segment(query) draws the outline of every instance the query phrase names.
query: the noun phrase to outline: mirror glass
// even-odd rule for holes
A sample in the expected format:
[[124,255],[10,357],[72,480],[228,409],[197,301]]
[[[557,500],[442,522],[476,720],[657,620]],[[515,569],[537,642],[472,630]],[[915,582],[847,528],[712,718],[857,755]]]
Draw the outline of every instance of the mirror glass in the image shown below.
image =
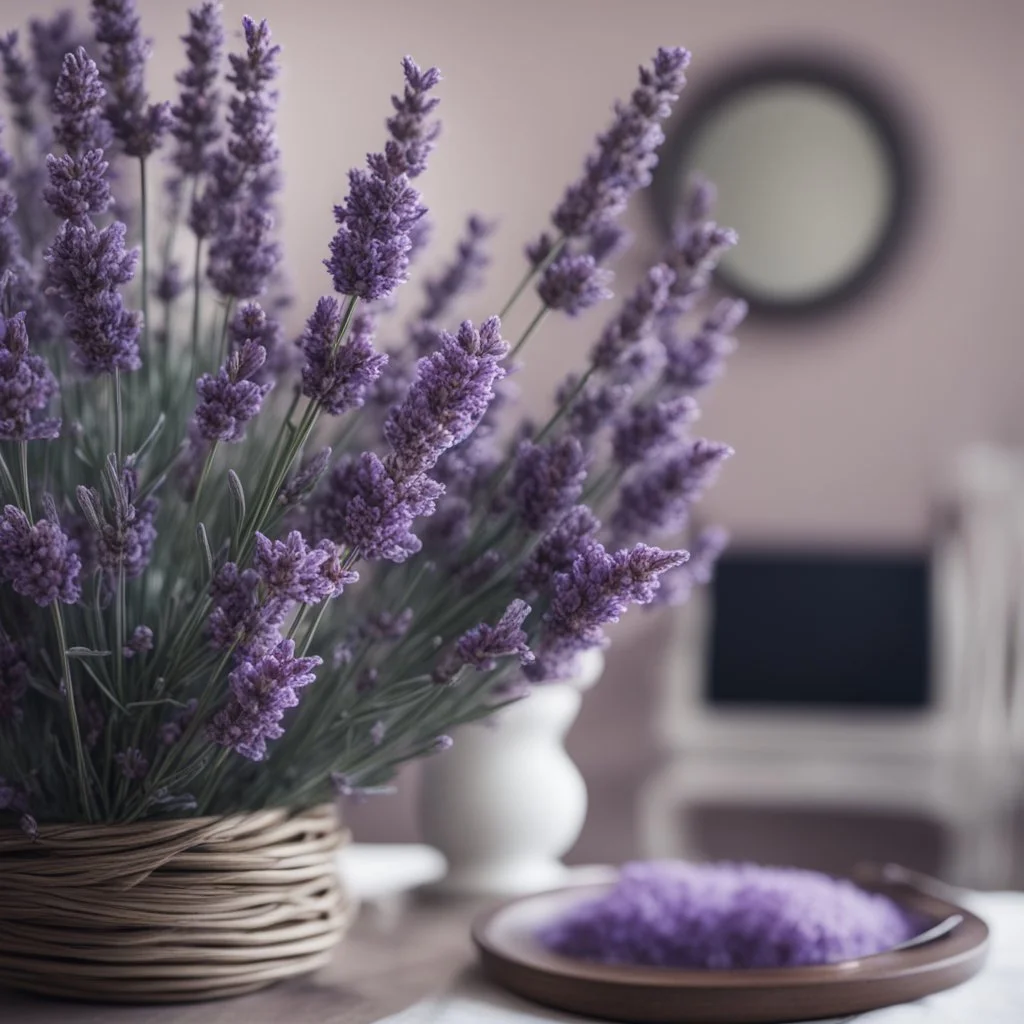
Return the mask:
[[793,63],[755,65],[726,80],[682,117],[655,180],[654,201],[664,229],[669,229],[689,181],[697,174],[712,180],[719,191],[714,220],[737,230],[741,241],[723,260],[719,275],[725,285],[765,311],[799,311],[831,305],[859,290],[876,272],[900,235],[906,210],[908,174],[906,146],[887,107],[870,87],[823,64]]

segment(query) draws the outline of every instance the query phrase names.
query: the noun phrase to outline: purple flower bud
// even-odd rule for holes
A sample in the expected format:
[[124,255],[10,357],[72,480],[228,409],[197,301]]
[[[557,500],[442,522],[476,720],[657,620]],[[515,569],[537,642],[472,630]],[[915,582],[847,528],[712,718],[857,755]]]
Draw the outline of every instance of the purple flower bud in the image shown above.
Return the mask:
[[631,348],[654,334],[656,321],[666,308],[675,275],[674,271],[664,263],[651,267],[616,316],[608,322],[592,352],[592,362],[599,369],[610,372]]
[[493,316],[476,329],[470,321],[465,321],[454,336],[443,331],[439,348],[419,362],[416,378],[402,402],[393,408],[384,427],[384,435],[392,448],[390,460],[404,476],[412,476],[432,468],[443,452],[465,440],[478,425],[495,395],[495,384],[506,375],[500,362],[508,352],[508,345],[500,335],[500,320]]
[[170,303],[176,300],[182,293],[186,286],[181,266],[178,262],[172,260],[157,278],[155,293],[162,303]]
[[521,664],[528,664],[535,659],[527,644],[527,636],[522,626],[531,610],[531,606],[521,599],[514,599],[494,627],[482,622],[461,636],[456,644],[455,653],[460,662],[482,672],[490,671],[496,667],[498,659],[513,656],[517,657]]
[[391,96],[396,113],[386,123],[392,138],[386,145],[385,153],[391,173],[396,176],[403,174],[410,178],[416,177],[425,170],[428,156],[433,149],[441,129],[440,122],[428,122],[428,116],[437,106],[440,100],[426,95],[441,79],[438,69],[432,67],[422,71],[411,57],[407,56],[402,61],[405,78],[403,97]]
[[280,723],[286,710],[299,704],[297,690],[315,681],[313,670],[323,662],[318,657],[296,658],[293,640],[283,640],[261,657],[241,660],[231,673],[228,682],[230,692],[227,703],[214,717],[208,729],[208,735],[212,742],[231,749],[253,761],[263,760],[266,755],[266,741],[280,737],[285,733]]
[[677,532],[686,525],[692,506],[716,477],[720,466],[734,451],[726,445],[698,438],[683,450],[663,458],[657,457],[638,467],[636,472],[622,487],[618,505],[611,519],[612,530],[617,537],[652,536]]
[[555,576],[550,607],[544,617],[537,661],[525,669],[527,676],[535,680],[555,678],[570,674],[576,657],[582,651],[605,643],[603,627],[618,620],[630,604],[647,604],[653,599],[661,574],[686,562],[688,556],[686,551],[668,552],[642,544],[610,555],[599,542],[591,541],[578,556],[569,570]]
[[339,552],[330,540],[322,541],[314,548],[309,547],[300,533],[292,530],[283,541],[272,541],[260,533],[256,534],[253,567],[271,599],[281,599],[304,604],[315,604],[338,595],[345,586],[358,581],[358,574],[340,569]]
[[380,559],[401,562],[421,549],[421,542],[411,531],[413,519],[432,514],[444,487],[422,474],[409,477],[397,477],[374,453],[365,452],[357,458],[346,457],[336,466],[325,494],[313,513],[318,535],[344,544],[364,558],[372,560]]
[[733,231],[710,222],[696,223],[682,222],[675,230],[673,239],[667,247],[663,257],[665,263],[675,272],[675,278],[671,285],[669,301],[666,314],[676,318],[693,309],[708,290],[713,272],[724,254],[738,242],[738,235]]
[[598,223],[591,231],[588,238],[587,251],[599,265],[604,264],[618,256],[632,244],[633,237],[631,232],[610,218]]
[[99,69],[83,48],[79,47],[76,51],[66,53],[62,60],[60,75],[54,87],[52,104],[55,117],[54,137],[71,155],[79,155],[91,150],[104,150],[110,143],[110,129],[101,111],[106,92],[101,82]]
[[44,100],[49,104],[62,69],[62,63],[66,54],[76,52],[79,43],[84,41],[82,34],[78,32],[74,23],[72,10],[61,10],[48,21],[32,18],[29,23],[30,42],[33,60],[38,81],[42,83]]
[[380,375],[389,359],[373,349],[373,318],[356,316],[343,344],[337,343],[344,316],[342,304],[332,297],[322,297],[308,320],[299,343],[307,360],[302,371],[303,395],[319,403],[329,414],[338,415],[363,405],[368,391]]
[[216,376],[204,373],[197,382],[196,387],[199,398],[193,421],[199,437],[209,441],[236,443],[244,440],[246,424],[258,414],[264,398],[271,388],[271,384],[258,384],[251,379],[265,363],[266,355],[263,346],[253,341],[246,341],[242,347],[231,353],[226,364],[220,368]]
[[586,456],[578,438],[568,435],[562,438],[539,445],[527,440],[518,445],[509,481],[508,492],[522,525],[532,531],[543,530],[555,524],[573,505],[581,494],[586,476]]
[[371,301],[387,298],[406,279],[411,245],[410,231],[426,212],[419,195],[404,176],[391,177],[382,156],[378,161],[370,157],[370,172],[357,169],[349,171],[349,193],[344,203],[335,208],[335,218],[339,228],[330,244],[330,258],[325,261],[337,292]]
[[45,159],[50,182],[43,190],[43,198],[58,217],[64,219],[73,219],[83,217],[91,213],[104,213],[113,202],[106,174],[109,167],[102,150],[88,150],[76,156],[69,153],[58,158],[51,154]]
[[696,402],[687,395],[658,402],[634,405],[616,427],[612,441],[613,457],[624,467],[629,467],[682,440],[687,430],[699,417],[699,409]]
[[663,576],[654,603],[661,605],[679,605],[687,602],[695,586],[706,585],[712,580],[717,560],[727,546],[729,539],[728,532],[720,527],[709,527],[700,533],[690,548],[690,558],[686,564],[670,571]]
[[74,605],[82,595],[79,580],[81,563],[57,520],[56,511],[51,502],[47,517],[32,525],[21,510],[11,505],[5,506],[0,517],[0,579],[10,583],[16,592],[43,606],[59,601]]
[[689,52],[679,48],[661,48],[656,54],[651,66],[641,68],[639,84],[627,103],[616,104],[614,120],[607,131],[598,137],[596,152],[587,158],[582,178],[568,188],[563,199],[553,214],[552,222],[564,236],[571,237],[586,236],[597,227],[622,211],[632,193],[649,184],[658,146],[664,140],[659,122],[667,117],[685,82],[684,71],[690,60]]
[[149,761],[138,748],[130,748],[115,755],[115,760],[124,778],[129,781],[139,781],[147,776],[149,768]]
[[36,85],[32,78],[29,68],[20,50],[18,33],[13,31],[0,38],[0,58],[2,62],[4,78],[4,92],[13,112],[13,122],[23,133],[32,134],[37,129],[37,121],[33,106],[36,93]]
[[158,731],[161,742],[166,746],[171,746],[180,740],[182,736],[193,720],[199,703],[195,697],[186,702],[186,706],[175,711],[169,720],[161,724]]
[[543,537],[524,562],[517,579],[517,591],[530,597],[550,590],[555,574],[568,571],[576,559],[595,537],[601,525],[590,509],[583,505],[577,505],[568,512]]
[[563,311],[570,316],[575,316],[601,301],[610,298],[612,294],[607,286],[611,279],[610,273],[598,267],[593,256],[587,254],[575,255],[565,252],[544,269],[536,288],[541,299],[550,309]]
[[210,591],[213,607],[208,626],[211,643],[216,649],[227,650],[235,646],[240,655],[255,656],[265,652],[280,640],[279,629],[287,614],[289,602],[278,599],[269,599],[259,591],[260,577],[253,569],[240,570],[234,562],[227,562],[218,571],[211,584]]
[[238,299],[252,298],[261,294],[266,290],[267,283],[281,259],[281,247],[272,237],[274,222],[270,212],[254,206],[241,207],[231,218],[222,218],[221,229],[211,242],[207,275],[217,290],[223,295]]
[[726,359],[735,351],[736,341],[732,334],[746,316],[747,304],[741,300],[723,299],[717,304],[696,333],[683,339],[670,332],[662,336],[667,357],[664,373],[665,382],[673,386],[693,390],[708,386],[724,372]]
[[449,312],[454,300],[478,286],[482,278],[482,271],[491,263],[482,243],[494,232],[494,224],[486,221],[476,215],[471,215],[467,221],[463,236],[459,239],[455,258],[437,278],[427,278],[424,287],[427,298],[418,315],[419,319],[428,323],[437,322]]
[[133,371],[141,365],[138,346],[141,323],[140,314],[125,309],[121,295],[114,289],[132,279],[138,255],[136,250],[126,251],[124,246],[125,226],[117,221],[99,231],[89,219],[62,222],[55,238],[45,254],[52,289],[68,302],[70,308],[65,318],[69,335],[75,347],[75,358],[88,375]]
[[319,452],[307,459],[291,478],[282,488],[278,496],[278,503],[287,506],[299,505],[310,496],[327,470],[332,452],[332,448],[324,446]]
[[45,411],[58,391],[58,383],[43,358],[29,353],[29,341],[25,323],[26,313],[21,312],[6,320],[0,315],[0,439],[12,441],[51,439],[59,436],[62,420],[55,418],[36,419],[36,414]]
[[[604,428],[612,424],[632,396],[632,388],[625,384],[609,384],[589,383],[573,399],[569,414],[569,423],[572,434],[586,444]],[[559,405],[563,405],[579,384],[576,375],[569,375],[555,397]]]
[[380,746],[384,739],[386,732],[386,724],[379,719],[371,728],[369,733],[371,742],[374,747]]
[[113,491],[113,507],[109,518],[105,513],[100,495],[96,490],[80,486],[77,490],[78,501],[93,531],[92,548],[98,567],[108,574],[112,583],[122,572],[127,580],[140,576],[149,563],[157,534],[154,522],[159,505],[151,495],[137,502],[138,477],[135,469],[125,468],[118,475],[113,455],[108,464],[106,476]]
[[207,1],[189,12],[189,32],[181,38],[185,44],[187,67],[176,75],[176,80],[182,87],[178,103],[172,110],[174,120],[171,132],[177,144],[171,158],[173,164],[182,175],[199,175],[207,169],[211,149],[221,136],[218,120],[220,94],[216,86],[224,40],[220,4]]
[[152,629],[145,625],[140,625],[134,629],[123,649],[124,658],[129,659],[139,654],[152,650],[154,638]]
[[258,383],[273,382],[279,373],[286,369],[290,361],[290,357],[283,346],[281,325],[277,319],[268,315],[258,302],[248,302],[241,305],[231,319],[228,326],[228,337],[231,352],[240,349],[246,341],[258,342],[266,350],[266,361],[252,378]]
[[92,0],[92,14],[97,42],[101,45],[101,67],[103,80],[110,94],[105,111],[106,117],[116,137],[122,144],[127,155],[144,159],[156,149],[173,121],[169,103],[149,104],[144,81],[146,63],[151,53],[151,42],[142,37],[134,0]]

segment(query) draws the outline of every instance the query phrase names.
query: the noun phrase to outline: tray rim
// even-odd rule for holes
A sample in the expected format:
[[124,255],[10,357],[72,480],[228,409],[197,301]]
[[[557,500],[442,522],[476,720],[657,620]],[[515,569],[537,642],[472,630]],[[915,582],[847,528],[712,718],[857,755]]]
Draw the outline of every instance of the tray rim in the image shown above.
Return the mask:
[[[796,967],[718,970],[599,964],[544,951],[535,961],[507,951],[488,934],[496,921],[511,907],[572,891],[582,899],[592,898],[615,884],[611,882],[564,887],[507,900],[477,916],[470,931],[486,975],[504,988],[558,1009],[601,1015],[601,1000],[610,997],[643,1000],[662,1007],[666,1000],[688,996],[696,1001],[693,1020],[722,1021],[737,1020],[766,1021],[783,1018],[771,1016],[767,1005],[762,1008],[765,1015],[729,1016],[726,1005],[769,995],[775,1004],[788,993],[802,1005],[806,1000],[837,998],[835,1011],[823,1002],[824,1011],[809,1019],[864,1012],[938,992],[967,980],[980,970],[988,956],[989,928],[981,918],[962,906],[902,882],[857,882],[862,888],[890,896],[903,907],[939,920],[958,913],[963,919],[950,933],[928,944],[899,951],[889,951],[831,964]],[[668,1010],[645,1010],[636,1021],[687,1020],[692,1018],[662,1015]],[[878,985],[909,990],[909,996],[878,1001]],[[583,998],[550,996],[552,984],[585,993]],[[723,1006],[709,1017],[709,1000],[719,1000]],[[800,1019],[799,1012],[787,1019]]]

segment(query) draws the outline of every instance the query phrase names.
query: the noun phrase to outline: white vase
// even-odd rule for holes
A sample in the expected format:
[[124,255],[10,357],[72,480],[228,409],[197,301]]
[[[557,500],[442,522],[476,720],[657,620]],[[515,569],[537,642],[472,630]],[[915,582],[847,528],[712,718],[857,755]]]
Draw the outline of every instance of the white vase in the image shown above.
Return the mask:
[[431,889],[452,895],[517,894],[553,888],[564,883],[567,869],[560,859],[576,842],[586,817],[587,793],[583,777],[564,749],[564,737],[578,715],[583,692],[596,683],[604,668],[604,654],[595,649],[581,655],[573,679],[535,686],[529,696],[499,712],[490,722],[465,726],[454,735],[454,747],[424,763],[419,808],[423,838],[447,857],[448,874]]

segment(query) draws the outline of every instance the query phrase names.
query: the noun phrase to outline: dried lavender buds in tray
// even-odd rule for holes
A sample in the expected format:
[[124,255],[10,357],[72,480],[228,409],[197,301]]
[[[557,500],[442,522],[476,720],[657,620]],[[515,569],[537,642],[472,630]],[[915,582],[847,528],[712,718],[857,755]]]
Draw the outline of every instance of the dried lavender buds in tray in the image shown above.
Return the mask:
[[864,888],[812,872],[742,865],[629,864],[614,883],[570,888],[509,901],[476,922],[473,933],[485,974],[496,984],[544,1005],[605,1019],[664,1024],[751,1024],[842,1017],[917,999],[964,982],[979,971],[987,955],[988,929],[979,918],[953,903],[903,883],[877,883]]

